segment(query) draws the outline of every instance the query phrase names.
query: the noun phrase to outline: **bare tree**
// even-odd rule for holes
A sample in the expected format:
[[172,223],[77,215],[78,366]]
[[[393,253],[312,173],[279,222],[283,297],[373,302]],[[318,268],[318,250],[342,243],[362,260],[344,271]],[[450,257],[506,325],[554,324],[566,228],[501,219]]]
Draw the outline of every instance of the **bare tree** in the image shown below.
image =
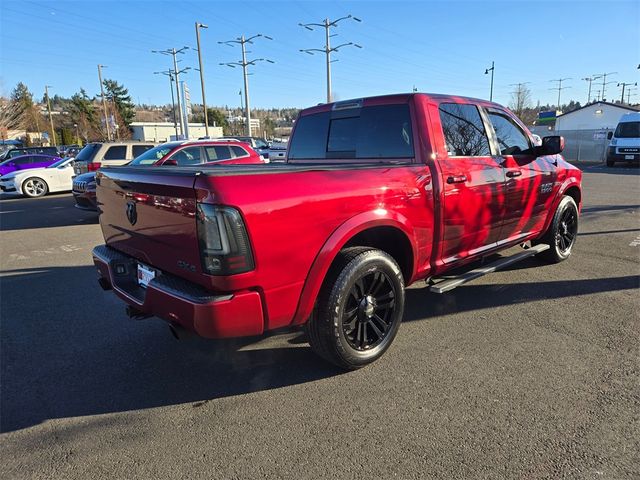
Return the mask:
[[8,139],[8,135],[9,131],[21,128],[23,117],[22,113],[11,100],[0,96],[0,139],[3,140]]
[[522,83],[516,84],[516,88],[511,94],[511,99],[509,107],[520,119],[526,109],[530,108],[531,100],[531,92],[527,86]]

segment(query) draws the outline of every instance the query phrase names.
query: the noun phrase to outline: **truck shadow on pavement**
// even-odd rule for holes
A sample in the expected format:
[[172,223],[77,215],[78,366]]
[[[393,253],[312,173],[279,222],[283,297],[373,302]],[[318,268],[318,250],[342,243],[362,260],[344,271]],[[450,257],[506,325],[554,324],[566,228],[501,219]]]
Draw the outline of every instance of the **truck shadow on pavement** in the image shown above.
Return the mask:
[[[300,336],[289,341],[278,335],[261,339],[252,338],[226,341],[212,341],[194,337],[178,342],[172,338],[165,323],[159,320],[133,321],[125,317],[122,303],[111,294],[102,292],[96,284],[94,268],[90,266],[14,270],[3,272],[0,283],[3,295],[0,313],[2,318],[1,353],[0,430],[4,432],[27,428],[47,420],[121,412],[189,403],[195,409],[214,399],[302,384],[343,373],[316,357]],[[405,321],[427,320],[442,315],[492,308],[500,305],[591,294],[597,292],[639,288],[640,276],[623,276],[611,278],[500,285],[471,285],[441,296],[430,294],[424,289],[407,289]],[[24,291],[47,293],[40,296],[25,297]]]
[[0,231],[20,230],[77,225],[98,224],[98,212],[85,211],[73,207],[75,203],[73,196],[68,193],[55,193],[41,198],[31,198],[2,195],[0,197]]

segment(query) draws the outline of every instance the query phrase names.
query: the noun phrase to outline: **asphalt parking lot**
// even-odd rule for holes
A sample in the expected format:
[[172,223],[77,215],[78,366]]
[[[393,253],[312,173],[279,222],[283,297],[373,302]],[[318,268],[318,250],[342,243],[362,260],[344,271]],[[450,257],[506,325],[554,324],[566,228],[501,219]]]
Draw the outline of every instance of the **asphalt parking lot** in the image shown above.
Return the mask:
[[95,215],[74,209],[70,193],[31,200],[0,195],[1,390],[0,395],[0,477],[5,478],[340,478],[530,478],[631,479],[640,476],[640,177],[638,168],[586,167],[583,211],[578,242],[571,260],[558,265],[542,265],[534,258],[438,297],[419,285],[409,288],[405,321],[392,348],[380,361],[357,372],[343,373],[318,360],[299,333],[224,342],[191,338],[177,342],[160,320],[129,321],[119,300],[99,288],[89,252],[103,240]]

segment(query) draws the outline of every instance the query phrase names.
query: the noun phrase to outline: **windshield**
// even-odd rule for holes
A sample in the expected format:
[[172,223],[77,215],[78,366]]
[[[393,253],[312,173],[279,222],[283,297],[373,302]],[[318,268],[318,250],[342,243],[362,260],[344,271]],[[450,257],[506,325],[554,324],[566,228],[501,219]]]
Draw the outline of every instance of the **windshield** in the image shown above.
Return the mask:
[[159,160],[166,156],[170,151],[181,144],[180,142],[175,142],[171,143],[167,143],[160,145],[145,152],[141,155],[137,157],[129,163],[130,166],[141,165],[150,165],[155,163]]
[[640,138],[640,122],[625,122],[623,123],[619,123],[616,129],[614,136],[617,138]]
[[72,159],[70,158],[64,158],[52,164],[45,168],[56,168],[72,161]]
[[78,154],[75,158],[76,161],[91,161],[99,148],[100,144],[94,143],[93,144],[89,144],[84,147]]
[[255,140],[256,147],[259,148],[263,148],[268,147],[268,143],[261,139],[257,138]]

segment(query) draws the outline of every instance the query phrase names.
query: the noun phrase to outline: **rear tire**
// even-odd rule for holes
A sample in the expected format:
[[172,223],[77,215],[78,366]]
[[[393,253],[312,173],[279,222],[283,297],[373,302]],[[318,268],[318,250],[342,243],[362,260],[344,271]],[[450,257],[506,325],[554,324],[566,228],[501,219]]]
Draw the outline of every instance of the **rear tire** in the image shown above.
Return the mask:
[[353,247],[341,251],[331,267],[321,289],[316,306],[307,326],[311,347],[320,356],[343,369],[352,370],[362,367],[380,358],[389,347],[396,335],[403,317],[404,303],[404,282],[401,270],[393,258],[383,251],[366,247]]
[[43,196],[48,193],[48,186],[46,182],[42,179],[38,177],[30,177],[23,182],[22,187],[22,191],[24,195],[31,198],[35,198]]
[[577,237],[579,217],[577,205],[572,197],[565,195],[561,200],[557,208],[552,221],[547,231],[544,235],[533,243],[536,244],[545,243],[550,245],[550,249],[539,254],[536,256],[550,263],[558,263],[565,260],[570,256]]

